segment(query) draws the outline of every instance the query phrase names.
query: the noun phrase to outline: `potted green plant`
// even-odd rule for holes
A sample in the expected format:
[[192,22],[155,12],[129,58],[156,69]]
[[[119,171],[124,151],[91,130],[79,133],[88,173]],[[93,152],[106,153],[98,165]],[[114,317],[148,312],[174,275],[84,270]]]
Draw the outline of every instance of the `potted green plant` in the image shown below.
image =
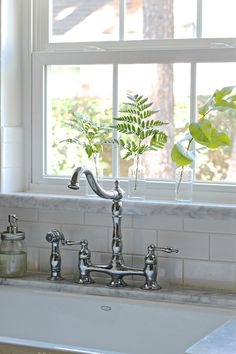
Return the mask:
[[[220,90],[216,90],[210,98],[197,110],[200,117],[198,121],[188,124],[186,133],[183,139],[174,144],[171,153],[171,157],[178,167],[176,185],[176,189],[175,191],[177,200],[191,200],[191,195],[187,196],[187,197],[181,194],[185,192],[181,188],[184,181],[184,177],[187,167],[193,163],[195,159],[195,155],[192,149],[193,144],[197,143],[209,149],[216,149],[220,147],[230,145],[231,143],[229,136],[224,131],[220,131],[215,128],[212,122],[211,113],[215,111],[222,112],[230,110],[236,110],[236,95],[232,94],[232,92],[235,86],[231,86],[227,87],[224,87]],[[189,168],[186,174],[190,184],[191,171]],[[191,190],[188,190],[189,194],[191,194]]]
[[128,94],[126,98],[130,101],[123,103],[123,107],[119,112],[123,115],[113,119],[118,123],[112,127],[120,133],[120,137],[116,141],[123,153],[122,159],[133,159],[135,164],[129,168],[129,197],[142,197],[144,192],[142,189],[141,184],[144,179],[144,172],[141,163],[141,156],[147,151],[157,151],[163,148],[167,140],[167,136],[165,132],[160,130],[159,127],[169,123],[151,118],[159,112],[151,109],[153,102],[148,102],[148,98],[138,94],[132,95]]

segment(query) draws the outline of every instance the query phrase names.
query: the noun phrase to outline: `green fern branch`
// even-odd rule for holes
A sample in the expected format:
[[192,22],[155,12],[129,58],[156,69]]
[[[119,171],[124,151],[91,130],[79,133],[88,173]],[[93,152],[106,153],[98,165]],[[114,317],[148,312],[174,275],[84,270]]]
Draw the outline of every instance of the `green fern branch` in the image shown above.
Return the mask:
[[123,159],[136,158],[136,177],[137,175],[139,160],[139,156],[150,150],[155,151],[162,149],[167,141],[167,134],[158,128],[169,123],[154,119],[152,118],[160,111],[150,109],[154,103],[148,102],[148,98],[138,94],[133,95],[126,95],[129,101],[123,104],[122,110],[120,110],[121,116],[113,119],[117,122],[113,127],[115,129],[120,133],[120,137],[116,141],[122,151],[124,152]]

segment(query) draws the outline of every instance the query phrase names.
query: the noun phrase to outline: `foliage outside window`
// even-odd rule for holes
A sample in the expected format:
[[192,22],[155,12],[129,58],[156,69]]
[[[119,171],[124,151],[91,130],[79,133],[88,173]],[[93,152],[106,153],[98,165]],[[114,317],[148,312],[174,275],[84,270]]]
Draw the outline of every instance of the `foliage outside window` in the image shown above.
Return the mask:
[[[158,119],[169,122],[167,129],[168,141],[163,149],[154,156],[151,151],[144,152],[144,162],[147,180],[156,180],[173,181],[175,168],[170,152],[174,142],[179,134],[185,132],[190,123],[195,124],[199,118],[194,114],[216,88],[236,85],[232,73],[236,72],[236,64],[231,53],[230,45],[235,41],[234,21],[231,14],[235,12],[235,1],[227,0],[224,6],[219,7],[217,1],[212,8],[212,0],[180,0],[94,1],[74,0],[70,1],[50,0],[50,23],[43,45],[36,46],[35,72],[43,65],[47,90],[43,91],[46,108],[46,119],[47,130],[45,134],[46,155],[44,171],[44,177],[69,176],[73,168],[78,165],[83,157],[81,151],[73,144],[60,144],[59,141],[69,139],[71,131],[65,122],[70,112],[81,112],[86,115],[96,117],[95,121],[112,125],[112,117],[117,117],[121,108],[119,104],[128,95],[133,95],[137,92],[150,99],[160,111]],[[217,111],[214,117],[214,127],[219,131],[227,124],[227,133],[233,143],[220,149],[210,150],[196,144],[195,149],[201,151],[195,165],[195,180],[202,182],[236,182],[236,139],[234,134],[236,126],[236,113],[228,110],[223,116]],[[105,177],[126,177],[130,161],[124,161],[116,152],[117,147],[104,146],[102,161]],[[221,33],[215,22],[217,12],[221,14]],[[214,27],[217,38],[211,39]],[[41,26],[46,25],[42,18]],[[215,54],[220,53],[219,61]],[[202,40],[203,36],[210,41]],[[45,6],[38,2],[38,6]]]

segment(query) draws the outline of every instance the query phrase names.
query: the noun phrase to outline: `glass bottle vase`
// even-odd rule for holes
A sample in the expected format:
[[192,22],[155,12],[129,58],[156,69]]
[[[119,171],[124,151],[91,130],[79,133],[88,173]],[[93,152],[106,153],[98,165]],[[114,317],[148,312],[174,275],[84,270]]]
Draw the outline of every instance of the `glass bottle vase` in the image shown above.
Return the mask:
[[142,164],[142,160],[141,156],[138,156],[134,158],[134,162],[132,166],[129,167],[128,174],[128,198],[137,199],[145,199],[146,190],[145,169],[143,165]]
[[189,166],[183,166],[176,168],[175,177],[175,200],[178,201],[187,202],[191,202],[192,200],[192,195],[193,175],[193,169]]

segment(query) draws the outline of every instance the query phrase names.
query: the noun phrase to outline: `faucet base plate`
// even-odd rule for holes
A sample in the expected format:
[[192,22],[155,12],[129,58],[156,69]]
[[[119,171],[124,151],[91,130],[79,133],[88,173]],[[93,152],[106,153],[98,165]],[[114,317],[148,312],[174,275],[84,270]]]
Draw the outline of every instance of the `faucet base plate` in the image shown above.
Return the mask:
[[143,287],[144,290],[160,290],[161,288],[161,286],[156,282],[146,282]]
[[127,285],[127,283],[121,278],[117,278],[119,279],[112,279],[108,285],[110,287],[126,287]]
[[59,275],[58,275],[53,275],[47,278],[47,279],[51,281],[60,281],[65,279],[61,276]]

